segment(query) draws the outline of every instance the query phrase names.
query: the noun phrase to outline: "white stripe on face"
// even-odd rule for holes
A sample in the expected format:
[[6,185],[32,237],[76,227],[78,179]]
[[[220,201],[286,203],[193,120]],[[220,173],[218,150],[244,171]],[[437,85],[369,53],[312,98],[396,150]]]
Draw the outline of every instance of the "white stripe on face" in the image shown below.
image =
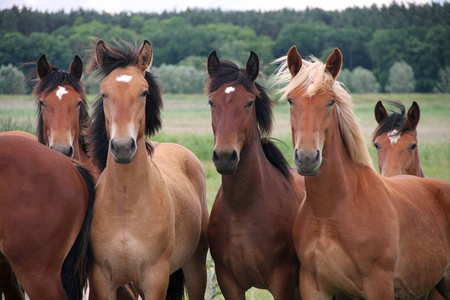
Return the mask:
[[393,145],[397,143],[401,136],[400,132],[396,130],[393,130],[387,134],[388,137],[390,141],[391,145]]
[[225,93],[227,94],[231,93],[235,91],[235,88],[231,86],[230,86],[225,89]]
[[68,93],[68,92],[65,87],[61,86],[58,86],[58,90],[56,92],[56,96],[60,99],[58,100],[62,100],[62,97],[63,95]]
[[118,77],[115,79],[119,82],[129,83],[133,77],[133,76],[126,75],[122,75]]

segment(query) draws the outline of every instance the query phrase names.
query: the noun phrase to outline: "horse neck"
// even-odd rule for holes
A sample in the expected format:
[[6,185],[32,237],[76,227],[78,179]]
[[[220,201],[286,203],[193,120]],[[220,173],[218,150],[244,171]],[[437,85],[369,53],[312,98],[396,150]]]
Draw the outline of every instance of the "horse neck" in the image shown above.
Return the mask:
[[91,174],[95,179],[97,181],[100,175],[100,173],[98,169],[92,161],[91,159],[85,151],[82,146],[82,144],[80,140],[76,140],[78,141],[73,145],[74,149],[74,152],[73,159],[78,161],[82,163],[85,168],[89,170]]
[[[222,189],[226,200],[230,203],[230,207],[235,206],[236,209],[241,209],[245,205],[251,205],[253,202],[253,198],[248,196],[254,191],[260,191],[264,186],[264,180],[268,175],[270,162],[268,160],[265,155],[261,145],[259,134],[256,128],[256,132],[252,136],[249,143],[244,146],[241,151],[239,164],[236,173],[229,175],[222,175]],[[259,203],[263,199],[258,199]],[[275,178],[271,178],[272,181]]]
[[363,174],[363,168],[355,164],[346,148],[342,139],[338,124],[337,113],[334,111],[333,118],[334,129],[328,131],[323,151],[322,156],[322,163],[318,175],[314,176],[305,176],[305,184],[307,200],[317,215],[321,215],[325,217],[331,216],[338,205],[345,201],[348,201],[353,198],[348,196],[354,194],[358,184],[357,182]]

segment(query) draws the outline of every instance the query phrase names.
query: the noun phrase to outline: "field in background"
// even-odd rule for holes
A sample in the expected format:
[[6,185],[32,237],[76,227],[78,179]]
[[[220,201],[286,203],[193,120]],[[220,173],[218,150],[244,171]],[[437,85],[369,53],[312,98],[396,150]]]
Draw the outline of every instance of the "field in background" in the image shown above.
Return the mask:
[[[374,118],[373,110],[377,101],[383,99],[400,100],[408,109],[413,101],[417,101],[421,109],[421,118],[418,128],[419,148],[421,164],[426,176],[450,181],[450,94],[352,94],[355,104],[354,109],[360,120],[365,139],[377,170],[376,154],[374,148],[370,143],[371,135],[377,124]],[[210,210],[221,181],[221,177],[216,171],[211,159],[213,147],[213,136],[210,121],[210,109],[207,103],[207,97],[201,94],[189,95],[179,95],[169,94],[164,96],[163,129],[152,139],[161,142],[174,142],[184,145],[196,154],[200,159],[204,167],[207,179],[207,198]],[[31,96],[22,96],[0,95],[0,130],[22,130],[35,134],[35,105]],[[275,125],[272,136],[280,141],[276,142],[292,166],[292,147],[288,105],[284,102],[275,107]],[[267,293],[253,288],[247,294],[247,299],[274,299]],[[211,297],[217,290],[215,283],[211,280],[207,296]],[[89,101],[91,105],[95,99],[95,95],[89,95]]]

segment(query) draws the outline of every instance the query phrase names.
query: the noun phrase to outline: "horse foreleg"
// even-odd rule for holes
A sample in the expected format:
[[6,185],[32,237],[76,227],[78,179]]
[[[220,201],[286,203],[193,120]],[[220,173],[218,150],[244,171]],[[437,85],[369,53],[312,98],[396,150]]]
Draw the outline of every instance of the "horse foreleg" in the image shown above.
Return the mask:
[[89,300],[117,300],[117,287],[114,286],[111,281],[106,278],[105,274],[99,265],[95,264],[92,266],[92,270],[89,276]]
[[438,291],[440,295],[437,295],[438,293],[430,293],[430,295],[432,295],[436,298],[431,298],[431,297],[428,299],[439,299],[439,297],[437,296],[443,296],[444,299],[450,299],[450,269],[447,269],[446,273],[445,273],[443,278],[438,284],[436,287],[437,292]]
[[300,270],[299,286],[300,286],[301,299],[304,300],[314,299],[315,300],[330,300],[334,297],[323,289],[324,288],[320,289],[317,282],[314,279],[307,271],[302,268]]
[[295,285],[297,276],[296,275],[296,270],[295,266],[283,266],[285,267],[280,267],[275,270],[274,271],[270,280],[269,286],[269,290],[273,296],[275,300],[290,299],[300,299],[300,294],[295,292]]
[[166,296],[169,284],[170,270],[169,262],[165,261],[164,262],[160,262],[155,265],[151,266],[143,273],[141,282],[136,282],[133,284],[137,285],[138,289],[142,291],[144,295],[144,300],[157,300],[166,299]]
[[205,298],[205,294],[207,279],[206,257],[208,249],[206,235],[202,235],[200,240],[199,245],[196,251],[192,257],[182,268],[184,274],[186,286],[189,298],[193,300]]
[[231,276],[229,276],[224,268],[217,265],[216,266],[216,271],[218,283],[223,295],[226,300],[245,300],[245,290],[240,287],[235,279]]
[[17,276],[25,290],[29,298],[33,300],[46,300],[50,299],[61,300],[67,300],[68,298],[62,284],[60,272],[52,272],[40,273],[34,272],[23,274],[18,271]]

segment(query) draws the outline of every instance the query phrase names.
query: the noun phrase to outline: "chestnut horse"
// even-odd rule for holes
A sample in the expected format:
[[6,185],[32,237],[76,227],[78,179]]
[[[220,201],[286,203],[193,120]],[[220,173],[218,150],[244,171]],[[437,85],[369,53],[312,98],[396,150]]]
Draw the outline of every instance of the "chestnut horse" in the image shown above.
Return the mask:
[[273,122],[272,102],[265,89],[255,81],[259,72],[259,58],[252,50],[245,69],[240,69],[232,62],[220,60],[214,50],[208,57],[208,68],[209,78],[205,90],[209,97],[215,145],[213,155],[213,160],[218,172],[222,175],[222,183],[212,208],[208,231],[208,238],[212,257],[214,261],[219,285],[226,299],[245,299],[245,291],[252,287],[268,289],[276,299],[295,299],[299,265],[292,238],[292,230],[298,208],[304,196],[304,179],[293,170],[292,175],[287,162],[278,148],[266,136],[270,134]]
[[82,299],[82,291],[87,279],[88,251],[89,234],[92,217],[93,202],[95,197],[95,183],[88,172],[60,153],[53,151],[37,142],[19,136],[0,136],[0,244],[1,254],[7,259],[19,281],[31,300],[38,299]]
[[393,112],[389,114],[381,101],[378,101],[375,107],[375,117],[379,125],[375,130],[373,135],[372,142],[377,151],[379,168],[382,175],[390,177],[396,175],[407,174],[421,177],[425,177],[420,165],[417,134],[417,128],[420,118],[420,109],[417,103],[414,101],[406,116],[406,112],[405,107],[402,103],[388,100],[383,100],[387,103],[392,105],[400,110],[400,112]]
[[100,299],[114,299],[117,287],[132,281],[144,299],[151,299],[180,298],[184,295],[183,277],[185,277],[189,299],[203,299],[206,287],[206,255],[208,250],[206,231],[208,221],[205,176],[201,163],[195,155],[181,145],[166,143],[147,143],[145,138],[157,132],[161,126],[160,112],[162,105],[159,85],[148,70],[152,61],[152,47],[146,40],[139,50],[128,44],[126,50],[122,45],[112,46],[99,41],[89,67],[90,71],[96,72],[103,76],[100,99],[96,102],[92,123],[88,130],[94,160],[102,172],[97,185],[97,195],[91,234],[91,242],[93,253],[92,272],[90,276],[90,296]]
[[98,171],[90,159],[87,154],[87,145],[84,134],[84,130],[90,123],[84,85],[81,80],[83,69],[83,63],[79,56],[76,55],[70,66],[70,72],[63,71],[56,67],[51,65],[43,53],[36,64],[37,73],[40,79],[34,89],[33,93],[37,102],[38,121],[37,126],[38,140],[43,144],[66,155],[82,163],[85,168],[89,169],[96,179],[99,177]]
[[300,208],[294,227],[293,236],[298,256],[301,262],[300,277],[300,287],[302,299],[331,299],[333,295],[339,292],[366,299],[423,299],[435,286],[446,299],[450,299],[450,183],[440,180],[422,178],[411,176],[384,177],[375,171],[352,107],[352,98],[336,79],[342,67],[342,53],[336,48],[324,64],[313,57],[309,60],[303,60],[294,45],[277,72],[278,82],[290,82],[281,90],[290,104],[290,113],[294,150],[294,161],[299,173],[305,176],[306,196]]

